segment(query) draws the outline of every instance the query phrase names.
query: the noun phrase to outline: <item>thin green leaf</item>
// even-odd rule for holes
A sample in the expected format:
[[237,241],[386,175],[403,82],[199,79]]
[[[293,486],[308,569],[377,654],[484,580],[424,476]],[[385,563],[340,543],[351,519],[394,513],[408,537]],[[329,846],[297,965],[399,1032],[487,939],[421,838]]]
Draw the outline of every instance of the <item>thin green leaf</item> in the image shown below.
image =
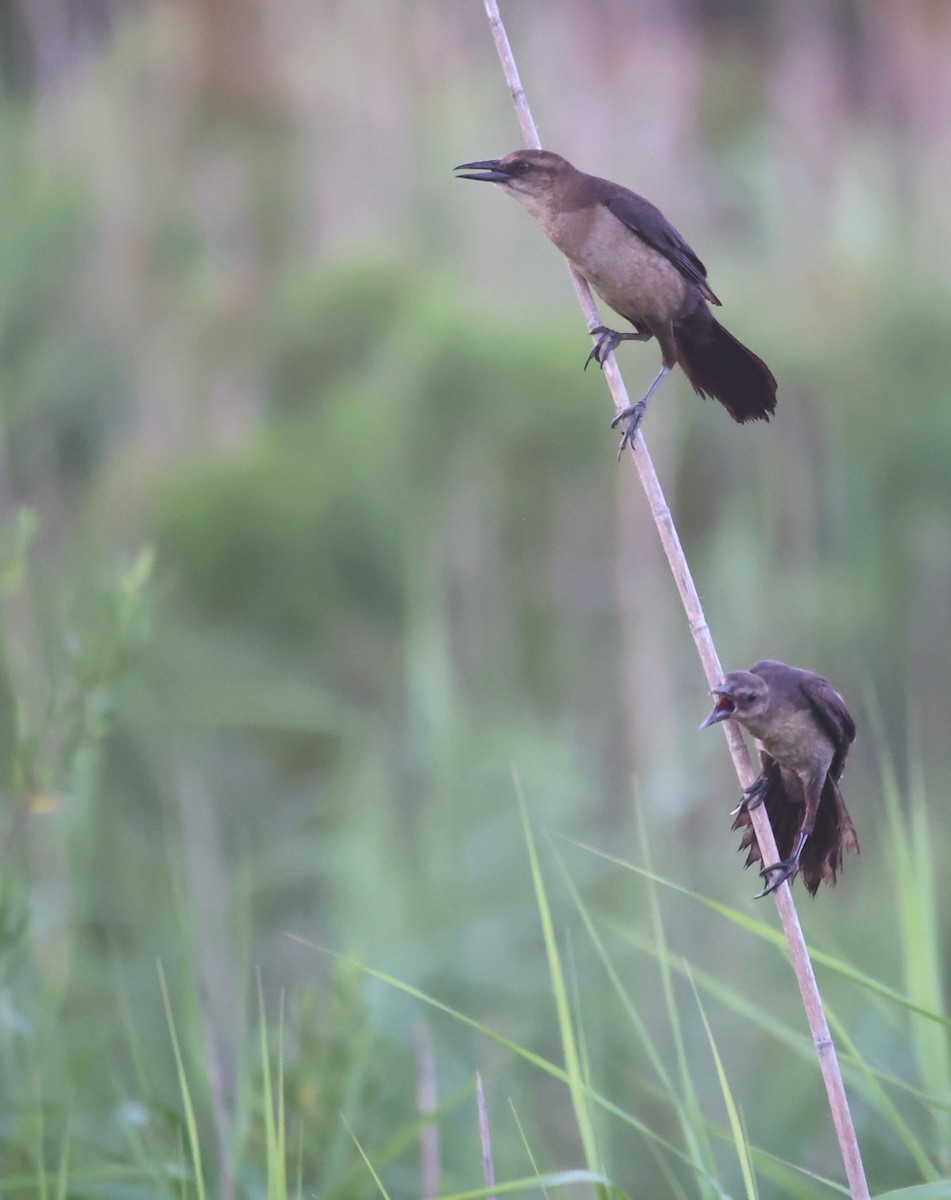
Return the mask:
[[[676,1052],[681,1091],[681,1097],[678,1104],[678,1114],[690,1157],[709,1177],[714,1177],[715,1167],[712,1146],[706,1136],[703,1117],[688,1063],[670,964],[670,957],[663,918],[655,887],[651,885],[648,889],[651,919],[666,1009]],[[637,806],[640,841],[650,868],[650,846],[641,808]],[[722,1195],[722,1189],[717,1185],[711,1189],[716,1196]]]
[[607,1189],[610,1196],[618,1197],[622,1200],[629,1200],[627,1193],[614,1185],[606,1177],[590,1171],[579,1169],[525,1178],[500,1184],[496,1183],[493,1187],[441,1195],[437,1200],[487,1200],[491,1196],[516,1194],[537,1189],[556,1188],[582,1183],[589,1183]]
[[[753,1003],[742,994],[702,969],[693,966],[690,971],[704,991],[735,1012],[746,1022],[756,1026],[794,1051],[805,1061],[814,1062],[815,1048],[809,1036],[777,1021],[760,1006]],[[842,1064],[854,1069],[855,1077],[862,1083],[866,1078],[877,1080],[904,1093],[926,1107],[951,1112],[951,1101],[943,1101],[926,1093],[894,1074],[872,1066],[863,1059],[850,1040],[846,1039],[847,1044],[840,1058]],[[645,937],[629,926],[610,917],[599,915],[600,921],[617,937],[631,947],[653,956],[658,954],[657,948]],[[671,957],[672,969],[684,974],[683,964],[675,957]]]
[[367,1154],[343,1115],[341,1113],[341,1119],[363,1160],[371,1174],[384,1200],[390,1200],[389,1195]]
[[944,1180],[891,1191],[877,1195],[874,1200],[951,1200],[951,1180]]
[[157,965],[164,1008],[171,1039],[177,1074],[184,1109],[185,1123],[192,1162],[195,1186],[199,1200],[205,1200],[206,1195],[202,1168],[200,1143],[196,1118],[172,1011],[165,973],[160,960]]
[[[376,979],[446,1015],[506,1049],[549,1076],[567,1084],[568,1080],[567,1072],[550,1061],[488,1028],[470,1017],[408,983],[359,961],[339,954],[295,934],[288,933],[284,935],[299,944],[350,964],[368,976]],[[588,1090],[591,1101],[603,1110],[665,1149],[679,1160],[695,1170],[697,1166],[680,1149],[659,1135],[643,1122],[595,1090]]]
[[[778,930],[729,906],[588,844],[568,839],[573,845],[617,866],[660,884],[669,889],[701,903],[747,931],[785,951],[786,943],[784,935]],[[924,1007],[884,984],[861,972],[831,955],[809,946],[809,953],[813,962],[823,965],[835,973],[868,990],[938,1024],[951,1028],[951,1017]]]
[[600,1166],[592,1117],[588,1102],[589,1088],[584,1077],[565,980],[550,908],[538,859],[524,795],[519,777],[515,771],[514,782],[541,923],[565,1062],[568,1086],[588,1167],[594,1172]]
[[727,1110],[729,1122],[748,1200],[757,1200],[757,1193],[748,1143],[744,1133],[740,1116],[727,1075],[698,991],[686,967],[687,971],[711,1050],[721,1090]]

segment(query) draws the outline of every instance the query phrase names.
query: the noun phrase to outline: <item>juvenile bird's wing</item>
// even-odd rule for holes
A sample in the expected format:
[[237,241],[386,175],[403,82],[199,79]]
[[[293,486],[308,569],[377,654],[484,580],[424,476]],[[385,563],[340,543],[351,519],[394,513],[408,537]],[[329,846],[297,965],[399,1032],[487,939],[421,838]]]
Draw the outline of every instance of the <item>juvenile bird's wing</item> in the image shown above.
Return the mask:
[[610,212],[637,236],[667,258],[686,278],[696,284],[706,299],[717,306],[720,302],[706,281],[707,272],[703,263],[676,228],[668,221],[657,207],[639,195],[626,189],[617,188],[602,201]]
[[856,725],[841,696],[824,677],[808,674],[801,684],[803,693],[818,721],[834,743],[835,753],[830,769],[831,778],[837,782],[843,772],[848,751],[856,736]]
[[822,880],[834,885],[837,871],[842,867],[843,849],[856,853],[860,850],[856,832],[838,785],[849,749],[856,736],[856,727],[842,697],[824,677],[807,673],[801,684],[803,692],[816,718],[833,742],[835,749],[828,776],[823,786],[814,829],[804,848],[800,864],[803,881],[813,896]]

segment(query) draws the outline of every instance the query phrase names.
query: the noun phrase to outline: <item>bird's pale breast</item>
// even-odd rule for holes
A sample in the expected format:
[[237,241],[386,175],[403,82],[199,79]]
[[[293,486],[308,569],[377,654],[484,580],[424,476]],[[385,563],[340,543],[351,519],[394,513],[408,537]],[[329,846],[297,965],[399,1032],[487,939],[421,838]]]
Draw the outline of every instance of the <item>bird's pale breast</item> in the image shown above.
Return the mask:
[[684,280],[677,268],[664,256],[628,229],[602,204],[559,213],[541,221],[547,235],[577,267],[605,302],[628,319],[647,319],[664,314],[676,313],[683,303],[685,288]]
[[[790,770],[806,774],[819,773],[823,775],[829,770],[834,754],[834,747],[831,740],[825,736],[819,728],[811,711],[789,706],[779,720],[771,719],[769,733],[764,736],[750,724],[750,728],[760,745],[782,766]],[[824,763],[817,762],[817,754],[821,750],[825,750],[818,757],[827,759]]]

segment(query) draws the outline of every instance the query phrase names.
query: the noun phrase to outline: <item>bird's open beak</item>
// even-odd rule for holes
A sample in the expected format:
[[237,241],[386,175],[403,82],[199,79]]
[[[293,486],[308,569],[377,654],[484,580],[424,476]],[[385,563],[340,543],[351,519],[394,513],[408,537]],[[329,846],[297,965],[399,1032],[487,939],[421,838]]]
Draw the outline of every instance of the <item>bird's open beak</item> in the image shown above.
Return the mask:
[[725,685],[720,685],[712,689],[711,693],[715,698],[715,704],[712,711],[699,727],[700,731],[731,717],[735,709],[735,702],[729,688]]
[[468,172],[457,176],[457,178],[498,183],[506,183],[510,181],[510,176],[503,170],[499,169],[498,164],[499,160],[485,160],[461,164],[453,169],[457,171]]

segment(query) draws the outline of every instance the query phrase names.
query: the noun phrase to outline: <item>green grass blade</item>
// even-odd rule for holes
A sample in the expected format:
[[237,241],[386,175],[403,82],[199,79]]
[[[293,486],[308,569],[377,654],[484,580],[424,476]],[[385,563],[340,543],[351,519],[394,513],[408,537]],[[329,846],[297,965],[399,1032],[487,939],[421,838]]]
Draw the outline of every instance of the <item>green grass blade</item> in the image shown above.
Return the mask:
[[516,792],[549,967],[550,976],[563,1052],[568,1086],[585,1157],[589,1170],[599,1173],[600,1165],[592,1115],[588,1100],[588,1087],[584,1077],[564,975],[549,903],[541,871],[521,783],[516,771],[514,778]]
[[278,1040],[277,1094],[275,1098],[272,1086],[272,1074],[262,980],[258,973],[258,990],[261,1068],[265,1130],[265,1150],[268,1200],[286,1200],[287,1195],[286,1162],[286,1137],[283,1086],[283,1030],[284,1012],[282,995]]
[[[594,946],[614,991],[635,1030],[642,1049],[653,1067],[665,1090],[664,1100],[680,1111],[680,1103],[671,1077],[658,1053],[645,1024],[631,1001],[593,921],[590,912],[560,856],[553,850],[554,857],[562,875],[563,881],[573,901],[591,942]],[[675,1200],[686,1200],[686,1194],[657,1145],[653,1142],[647,1143],[659,1169],[666,1179]]]
[[[747,1023],[761,1029],[799,1055],[805,1061],[814,1062],[815,1049],[811,1038],[796,1029],[778,1023],[759,1006],[753,1003],[743,994],[702,969],[693,967],[690,972],[703,991],[734,1011]],[[951,1112],[951,1099],[942,1100],[926,1093],[892,1073],[873,1066],[863,1059],[854,1047],[846,1046],[840,1056],[843,1066],[852,1068],[854,1076],[860,1083],[865,1075],[904,1093],[926,1107]],[[656,956],[657,948],[645,937],[626,925],[610,917],[600,917],[606,928],[621,941],[639,951]],[[674,956],[671,960],[672,969],[685,974],[682,963]]]
[[711,1050],[719,1083],[726,1107],[734,1144],[748,1200],[757,1200],[757,1193],[748,1143],[743,1128],[740,1116],[716,1042],[698,991],[691,977],[691,984]]
[[66,1200],[69,1174],[69,1162],[71,1143],[71,1117],[67,1115],[62,1149],[59,1168],[57,1177],[56,1200]]
[[627,1193],[614,1185],[604,1176],[585,1170],[572,1170],[525,1178],[504,1183],[497,1183],[492,1187],[441,1195],[437,1200],[487,1200],[490,1196],[513,1195],[518,1193],[572,1186],[581,1183],[589,1183],[606,1190],[609,1196],[629,1200]]
[[[431,1113],[414,1115],[411,1119],[406,1121],[376,1149],[375,1160],[378,1167],[384,1167],[417,1146],[422,1128],[431,1121],[438,1121],[440,1117],[452,1111],[464,1102],[470,1101],[475,1090],[474,1083],[467,1081],[443,1098]],[[362,1172],[359,1164],[353,1163],[332,1189],[316,1192],[324,1200],[345,1200],[353,1194],[355,1178]]]
[[[895,882],[896,907],[899,923],[898,939],[902,955],[905,986],[917,1006],[912,1010],[922,1015],[921,1009],[942,1013],[946,1011],[943,983],[943,970],[940,928],[942,924],[934,882],[933,857],[934,836],[928,816],[925,790],[921,776],[921,754],[911,756],[909,799],[904,804],[893,758],[888,749],[881,712],[873,692],[868,705],[873,724],[888,825],[888,860]],[[945,1096],[951,1094],[951,1055],[946,1034],[915,1020],[909,1030],[920,1077],[932,1095]],[[933,1112],[934,1141],[945,1172],[951,1164],[951,1118],[946,1110]]]
[[181,1094],[196,1191],[198,1200],[205,1200],[206,1195],[201,1158],[201,1150],[196,1117],[171,1006],[167,983],[161,961],[157,961],[157,965],[164,1008],[172,1045],[178,1081]]
[[951,1179],[915,1186],[882,1193],[875,1197],[875,1200],[951,1200]]
[[384,1200],[390,1200],[389,1195],[371,1161],[351,1128],[347,1122],[345,1117],[341,1113],[341,1119],[364,1162],[372,1176]]
[[[538,1174],[538,1164],[527,1137],[514,1103],[510,1096],[509,1103],[516,1129],[533,1170]],[[547,1198],[547,1191],[544,1185],[540,1185],[543,1196]]]
[[[602,859],[700,903],[742,928],[785,952],[786,942],[782,932],[731,907],[630,862],[585,843],[566,839],[572,844]],[[836,974],[873,993],[937,1024],[951,1028],[951,1017],[919,1003],[860,971],[832,955],[809,946],[809,954],[814,964],[820,964]]]
[[[679,1118],[689,1156],[703,1172],[698,1178],[716,1177],[712,1146],[706,1135],[703,1118],[687,1059],[670,962],[670,956],[661,909],[655,885],[650,884],[648,888],[649,903],[654,940],[658,949],[657,960],[660,971],[666,1012],[674,1043],[681,1090],[677,1106]],[[650,870],[650,846],[641,808],[636,806],[641,846]],[[722,1195],[721,1187],[708,1185],[706,1191],[716,1196]]]
[[561,857],[553,849],[553,854],[566,887],[584,926],[586,932],[602,964],[615,993],[636,1033],[643,1050],[666,1092],[673,1097],[675,1093],[674,1084],[639,1013],[631,1001],[593,920],[590,912]]
[[[295,934],[285,934],[289,939],[308,948],[349,963],[363,973],[442,1013],[500,1046],[547,1075],[568,1084],[567,1071],[542,1056],[499,1034],[469,1016],[406,982],[357,960],[347,958]],[[664,1149],[680,1161],[695,1169],[695,1165],[682,1150],[657,1133],[647,1125],[596,1090],[590,1090],[589,1095],[592,1102],[602,1110]]]
[[45,1110],[40,1092],[40,1083],[38,1077],[34,1082],[36,1089],[36,1158],[39,1193],[39,1200],[48,1200],[48,1189],[45,1165],[45,1123],[44,1118]]
[[[905,986],[923,1006],[942,1012],[946,1011],[941,929],[942,923],[934,880],[933,858],[934,838],[923,786],[919,778],[912,782],[910,801],[911,823],[909,842],[914,868],[912,885],[904,896],[901,937],[905,955]],[[921,1080],[933,1095],[951,1095],[951,1060],[947,1035],[932,1025],[917,1020],[913,1022],[912,1034]],[[934,1139],[944,1169],[951,1167],[951,1119],[946,1112],[933,1113]]]
[[828,1020],[838,1046],[844,1048],[854,1069],[861,1073],[866,1094],[888,1120],[897,1135],[905,1145],[926,1182],[936,1182],[940,1177],[940,1173],[934,1165],[922,1143],[886,1092],[875,1072],[866,1063],[857,1049],[844,1023],[836,1017],[827,1001],[825,1005]]

